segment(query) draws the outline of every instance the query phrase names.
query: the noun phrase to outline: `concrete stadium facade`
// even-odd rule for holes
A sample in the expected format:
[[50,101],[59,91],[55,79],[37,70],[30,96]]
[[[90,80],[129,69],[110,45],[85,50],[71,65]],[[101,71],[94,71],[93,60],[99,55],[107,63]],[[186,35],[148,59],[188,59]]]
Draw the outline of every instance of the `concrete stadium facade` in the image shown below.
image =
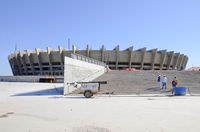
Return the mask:
[[31,50],[17,51],[14,53],[9,55],[8,58],[13,74],[14,75],[50,75],[63,76],[64,72],[64,57],[66,56],[70,57],[72,53],[79,54],[85,56],[104,62],[108,65],[110,69],[118,69],[133,68],[141,70],[178,70],[182,67],[185,68],[189,59],[186,55],[178,53],[174,53],[174,51],[167,52],[167,50],[162,50],[158,51],[157,49],[147,50],[144,48],[136,50],[133,50],[133,46],[128,48],[124,50],[120,50],[119,45],[112,50],[106,50],[103,45],[100,50],[93,50],[87,45],[86,50],[81,50],[72,45],[72,50],[65,49],[59,46],[57,50],[47,47],[46,51],[41,49],[36,48],[35,50]]

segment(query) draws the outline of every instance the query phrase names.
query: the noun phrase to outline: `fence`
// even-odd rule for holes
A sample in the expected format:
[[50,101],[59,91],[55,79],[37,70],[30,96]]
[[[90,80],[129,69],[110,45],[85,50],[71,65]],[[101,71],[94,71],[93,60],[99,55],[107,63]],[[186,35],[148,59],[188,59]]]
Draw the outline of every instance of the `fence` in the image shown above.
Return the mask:
[[105,63],[91,58],[78,54],[73,54],[72,52],[71,57],[71,58],[83,61],[94,64],[102,66],[106,66],[106,64]]

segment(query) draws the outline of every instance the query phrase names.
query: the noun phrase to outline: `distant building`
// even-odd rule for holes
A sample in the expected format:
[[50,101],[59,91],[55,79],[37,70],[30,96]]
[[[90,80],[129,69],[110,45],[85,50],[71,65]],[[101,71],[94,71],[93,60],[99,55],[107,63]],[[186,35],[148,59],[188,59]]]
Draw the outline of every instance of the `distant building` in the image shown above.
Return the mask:
[[59,75],[63,76],[64,72],[64,57],[66,56],[70,57],[71,53],[81,54],[81,55],[85,56],[104,62],[108,65],[110,69],[117,69],[134,68],[140,70],[172,70],[179,69],[183,66],[185,68],[188,61],[188,57],[183,54],[178,53],[174,53],[174,51],[167,52],[166,50],[162,50],[158,51],[157,49],[147,50],[144,48],[136,50],[133,50],[133,47],[130,47],[124,50],[120,50],[119,46],[118,46],[112,50],[106,50],[103,45],[100,50],[91,50],[88,45],[86,50],[80,50],[73,45],[72,50],[68,50],[59,46],[57,50],[50,48],[44,50],[36,48],[35,50],[30,50],[18,51],[8,56],[8,59],[10,63],[13,75]]

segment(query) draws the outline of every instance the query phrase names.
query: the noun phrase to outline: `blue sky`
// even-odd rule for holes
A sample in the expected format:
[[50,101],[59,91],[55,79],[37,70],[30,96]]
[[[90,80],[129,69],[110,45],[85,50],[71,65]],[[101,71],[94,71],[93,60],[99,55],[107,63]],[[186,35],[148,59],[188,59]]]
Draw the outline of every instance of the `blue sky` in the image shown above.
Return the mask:
[[88,43],[92,49],[100,49],[101,45],[105,45],[105,49],[113,49],[116,45],[120,45],[120,49],[122,50],[132,46],[136,49],[146,47],[149,49],[158,48],[159,50],[166,49],[169,51],[173,51],[183,53],[189,57],[188,68],[192,66],[200,66],[199,56],[200,48],[200,0],[0,0],[0,45],[1,49],[0,56],[0,75],[12,75],[11,69],[7,59],[8,55],[14,52],[16,43],[18,50],[33,49],[37,48],[46,49],[47,46],[54,48],[57,48],[59,44],[67,49],[67,39],[70,38],[72,44],[76,45],[79,49],[85,49]]

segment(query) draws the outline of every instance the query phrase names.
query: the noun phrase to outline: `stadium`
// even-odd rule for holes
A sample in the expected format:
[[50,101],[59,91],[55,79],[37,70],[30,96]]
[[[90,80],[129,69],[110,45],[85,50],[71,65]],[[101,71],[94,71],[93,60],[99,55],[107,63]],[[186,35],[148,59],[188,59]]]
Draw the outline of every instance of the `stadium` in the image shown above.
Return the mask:
[[133,46],[128,48],[124,50],[120,50],[119,44],[112,50],[106,50],[103,45],[100,50],[92,50],[88,44],[86,50],[79,50],[76,46],[72,46],[72,50],[68,50],[60,46],[59,45],[58,50],[47,47],[46,51],[41,49],[36,48],[35,50],[31,50],[17,51],[14,53],[9,55],[8,58],[12,71],[14,76],[21,75],[47,75],[64,76],[64,57],[66,56],[71,57],[71,54],[78,54],[84,56],[106,63],[110,69],[115,70],[120,70],[129,68],[133,68],[139,70],[176,70],[185,69],[188,61],[188,57],[184,54],[176,53],[173,51],[167,52],[167,50],[158,50],[156,49],[148,50],[145,48],[133,50]]

